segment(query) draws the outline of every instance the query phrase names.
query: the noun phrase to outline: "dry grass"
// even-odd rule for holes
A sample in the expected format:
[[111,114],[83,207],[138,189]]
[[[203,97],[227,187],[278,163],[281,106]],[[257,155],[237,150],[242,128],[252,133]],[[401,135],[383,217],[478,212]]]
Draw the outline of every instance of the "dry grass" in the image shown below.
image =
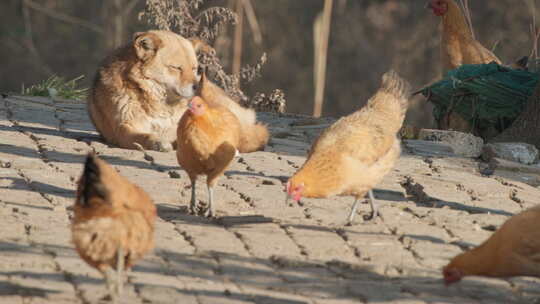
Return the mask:
[[[139,14],[139,18],[144,20],[160,29],[173,31],[187,38],[198,38],[210,45],[214,43],[224,27],[235,24],[237,19],[236,13],[226,7],[211,7],[201,10],[204,0],[146,0],[145,10]],[[244,105],[261,110],[278,109],[283,112],[285,108],[285,101],[283,91],[275,90],[268,96],[258,93],[252,100],[240,89],[240,81],[250,82],[261,75],[261,71],[267,59],[265,52],[254,65],[244,65],[238,74],[228,74],[215,53],[200,52],[199,57],[200,64],[207,66],[208,76],[224,89],[230,96]]]
[[532,43],[531,52],[529,56],[530,61],[533,62],[534,66],[532,67],[534,71],[538,71],[538,43],[540,36],[540,31],[537,26],[536,15],[536,1],[534,0],[529,1],[531,8],[531,18],[530,31],[531,39]]
[[22,86],[21,93],[22,95],[29,96],[58,97],[80,101],[85,100],[88,92],[88,88],[81,88],[80,83],[84,76],[84,74],[71,80],[66,80],[63,78],[53,74],[52,76],[41,82],[28,87]]

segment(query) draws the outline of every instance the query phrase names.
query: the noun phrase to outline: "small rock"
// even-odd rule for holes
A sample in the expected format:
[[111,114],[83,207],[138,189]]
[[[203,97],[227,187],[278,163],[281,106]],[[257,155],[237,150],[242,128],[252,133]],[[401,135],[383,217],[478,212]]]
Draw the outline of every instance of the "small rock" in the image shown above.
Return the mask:
[[449,144],[441,142],[435,142],[423,140],[403,140],[403,143],[407,149],[407,151],[411,153],[416,155],[429,156],[454,156],[455,154],[452,147]]
[[493,232],[497,230],[497,226],[496,226],[492,224],[488,225],[486,225],[481,227],[481,229],[488,231],[492,231]]
[[418,127],[410,125],[403,125],[398,134],[401,139],[417,139],[419,134],[420,129]]
[[427,193],[425,193],[424,188],[421,184],[415,182],[413,178],[410,176],[404,176],[404,180],[400,182],[400,185],[405,189],[406,193],[406,197],[411,199],[416,202],[421,203],[425,203],[431,200],[431,199]]
[[452,149],[455,154],[461,156],[466,157],[470,157],[475,158],[481,155],[482,149],[484,143],[482,138],[473,135],[469,133],[465,133],[456,131],[441,130],[431,129],[422,129],[419,133],[418,138],[422,140],[439,142],[443,142],[449,145]]
[[290,176],[277,176],[276,178],[282,182],[282,183],[286,183],[288,181],[289,177]]
[[523,143],[491,143],[485,145],[482,151],[482,159],[489,162],[492,158],[496,157],[525,164],[532,164],[538,162],[539,153],[538,149],[534,146],[529,144]]
[[172,170],[168,172],[170,178],[172,178],[177,179],[181,177],[179,173],[176,171],[175,171]]
[[144,158],[146,161],[153,162],[154,160],[153,156],[150,155],[145,153],[144,156]]

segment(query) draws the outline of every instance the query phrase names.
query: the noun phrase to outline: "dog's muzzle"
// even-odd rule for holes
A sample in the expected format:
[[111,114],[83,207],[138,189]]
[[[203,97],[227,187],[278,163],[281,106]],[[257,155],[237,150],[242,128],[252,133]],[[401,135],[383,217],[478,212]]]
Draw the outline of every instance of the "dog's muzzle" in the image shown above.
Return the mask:
[[180,88],[175,89],[175,93],[184,98],[191,98],[194,96],[195,92],[192,85],[191,84]]

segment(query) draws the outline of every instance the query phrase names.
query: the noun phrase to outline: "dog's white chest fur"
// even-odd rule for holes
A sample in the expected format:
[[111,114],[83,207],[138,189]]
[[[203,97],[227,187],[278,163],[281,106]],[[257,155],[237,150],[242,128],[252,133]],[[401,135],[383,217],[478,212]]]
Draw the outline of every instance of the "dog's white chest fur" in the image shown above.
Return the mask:
[[145,128],[148,128],[147,132],[154,134],[159,134],[163,139],[167,139],[168,141],[173,142],[176,140],[177,126],[179,121],[185,110],[181,111],[178,110],[177,106],[173,106],[169,111],[163,111],[155,114],[158,114],[149,118]]

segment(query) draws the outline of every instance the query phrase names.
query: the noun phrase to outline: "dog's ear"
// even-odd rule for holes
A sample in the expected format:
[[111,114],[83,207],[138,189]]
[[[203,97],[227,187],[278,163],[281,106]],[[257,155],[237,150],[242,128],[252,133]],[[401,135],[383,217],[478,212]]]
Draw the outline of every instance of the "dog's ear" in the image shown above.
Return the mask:
[[138,32],[133,35],[134,47],[137,55],[141,60],[146,61],[154,56],[157,51],[162,45],[162,41],[155,33],[147,32]]
[[190,38],[189,40],[193,46],[194,49],[196,54],[198,54],[201,52],[206,53],[211,55],[215,55],[215,50],[204,41],[202,39],[198,38]]

